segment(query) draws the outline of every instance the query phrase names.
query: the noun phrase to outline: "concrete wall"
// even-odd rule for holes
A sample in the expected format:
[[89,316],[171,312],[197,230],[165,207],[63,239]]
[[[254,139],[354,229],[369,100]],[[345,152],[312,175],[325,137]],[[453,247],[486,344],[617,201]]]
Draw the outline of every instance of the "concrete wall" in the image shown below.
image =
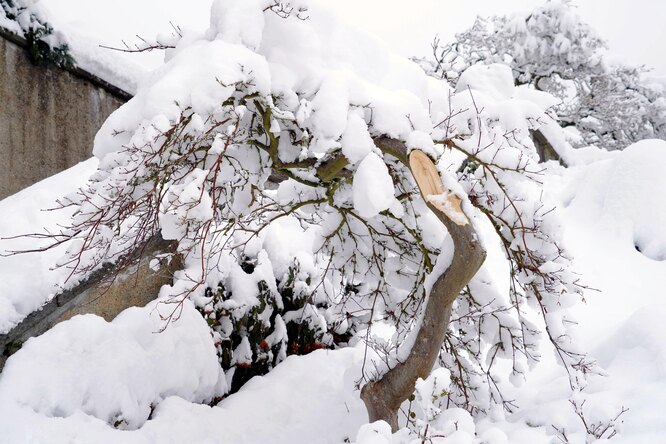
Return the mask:
[[108,115],[128,99],[129,95],[78,69],[67,71],[61,69],[39,67],[32,64],[22,44],[21,39],[0,30],[0,195],[1,199],[90,157],[94,136]]

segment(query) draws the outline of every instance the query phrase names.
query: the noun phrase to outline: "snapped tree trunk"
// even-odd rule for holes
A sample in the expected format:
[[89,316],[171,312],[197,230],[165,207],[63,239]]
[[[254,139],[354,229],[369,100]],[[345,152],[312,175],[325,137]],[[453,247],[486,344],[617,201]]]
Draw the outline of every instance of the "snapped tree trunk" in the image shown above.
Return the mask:
[[393,431],[397,431],[398,427],[397,413],[401,404],[413,393],[418,378],[426,378],[431,372],[444,340],[450,319],[452,304],[459,294],[480,268],[485,258],[485,252],[479,242],[473,226],[462,211],[460,199],[444,189],[441,179],[433,163],[427,155],[417,150],[412,151],[407,159],[405,147],[400,142],[390,139],[375,139],[376,145],[386,153],[397,149],[403,153],[398,158],[408,165],[428,206],[443,223],[453,241],[454,250],[451,264],[435,282],[429,296],[421,324],[412,348],[406,360],[396,365],[378,380],[367,383],[361,391],[361,398],[364,402],[368,411],[370,421],[384,420],[389,423]]

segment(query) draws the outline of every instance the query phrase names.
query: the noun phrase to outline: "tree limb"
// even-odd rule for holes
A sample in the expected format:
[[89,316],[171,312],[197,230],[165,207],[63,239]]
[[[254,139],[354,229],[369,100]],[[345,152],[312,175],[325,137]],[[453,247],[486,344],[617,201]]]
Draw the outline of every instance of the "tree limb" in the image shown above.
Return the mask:
[[[412,348],[406,360],[398,364],[376,381],[371,381],[362,388],[361,397],[365,404],[371,421],[383,420],[389,423],[394,431],[398,430],[397,413],[400,406],[413,392],[417,378],[425,378],[429,375],[436,360],[445,337],[451,314],[452,305],[460,292],[476,273],[484,261],[486,254],[479,242],[473,225],[468,220],[461,208],[459,199],[445,190],[434,164],[423,152],[415,150],[407,157],[405,144],[394,139],[377,138],[374,143],[384,152],[392,155],[405,163],[411,171],[428,206],[446,227],[453,241],[454,252],[451,264],[443,274],[438,277],[430,293],[422,321]],[[442,199],[433,200],[431,196],[441,196],[449,202],[446,211],[438,204]],[[459,212],[453,215],[450,211]]]

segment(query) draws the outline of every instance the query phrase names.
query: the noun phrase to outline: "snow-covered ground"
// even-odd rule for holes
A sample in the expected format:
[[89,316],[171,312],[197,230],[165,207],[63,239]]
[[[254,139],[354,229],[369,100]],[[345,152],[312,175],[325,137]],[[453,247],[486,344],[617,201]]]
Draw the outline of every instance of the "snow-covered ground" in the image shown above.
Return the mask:
[[608,373],[608,380],[592,388],[605,403],[625,406],[630,409],[624,416],[625,422],[619,442],[636,443],[657,443],[666,440],[666,341],[666,213],[666,141],[645,140],[589,165],[574,167],[563,173],[559,198],[564,208],[568,245],[574,255],[577,269],[591,288],[586,294],[587,304],[580,307],[577,314],[580,324],[580,340],[593,354]]
[[[400,433],[392,437],[380,424],[362,426],[368,419],[354,384],[360,372],[361,349],[356,348],[317,352],[301,357],[290,357],[265,377],[258,377],[214,408],[199,404],[214,396],[224,382],[220,377],[212,341],[206,325],[191,306],[186,306],[185,315],[164,332],[156,335],[159,323],[153,306],[128,309],[110,324],[92,315],[77,317],[26,343],[22,350],[9,359],[0,379],[0,437],[2,443],[96,442],[309,443],[338,443],[346,439],[366,443],[402,442]],[[609,375],[590,384],[592,417],[627,407],[621,432],[613,443],[659,443],[666,434],[666,362],[664,289],[666,285],[666,177],[666,141],[643,141],[621,152],[601,153],[598,159],[565,169],[551,163],[545,189],[562,203],[567,245],[575,258],[575,265],[590,289],[586,291],[587,304],[578,309],[580,340],[598,359]],[[474,426],[465,412],[452,410],[439,419],[443,431],[448,420],[450,436],[441,443],[557,443],[551,424],[566,428],[571,418],[560,413],[568,402],[564,375],[547,356],[519,393],[520,413],[510,417],[497,412]],[[3,287],[0,300],[4,326],[46,298],[55,279],[45,271],[50,258],[31,255],[1,259]],[[45,222],[40,211],[54,196],[86,178],[94,164],[88,162],[0,202],[3,214],[3,235],[8,228],[36,227]],[[572,435],[572,442],[583,442],[580,435]]]

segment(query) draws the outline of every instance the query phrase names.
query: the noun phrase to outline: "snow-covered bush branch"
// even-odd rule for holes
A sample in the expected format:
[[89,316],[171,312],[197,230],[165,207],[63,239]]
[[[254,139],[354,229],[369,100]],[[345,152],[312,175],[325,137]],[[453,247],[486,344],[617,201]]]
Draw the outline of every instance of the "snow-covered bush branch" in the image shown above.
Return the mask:
[[[314,342],[329,346],[337,342],[365,341],[369,349],[359,382],[378,381],[404,362],[420,326],[430,290],[464,251],[453,251],[455,236],[440,214],[480,235],[468,240],[502,251],[507,260],[508,288],[504,288],[485,267],[467,284],[454,304],[444,342],[435,344],[441,366],[451,371],[451,386],[443,398],[478,415],[498,404],[512,410],[511,387],[500,381],[507,368],[512,383],[518,386],[537,360],[540,331],[544,330],[577,390],[594,366],[571,340],[566,309],[577,300],[581,289],[559,242],[557,217],[539,183],[541,170],[529,131],[552,121],[550,109],[556,101],[546,93],[515,85],[511,71],[502,65],[474,66],[462,74],[455,89],[425,74],[417,65],[390,53],[370,37],[331,19],[320,2],[216,1],[213,5],[210,29],[202,37],[178,44],[167,53],[167,61],[133,99],[111,116],[96,137],[95,152],[101,163],[87,185],[60,202],[77,210],[70,226],[53,235],[54,245],[71,238],[74,242],[60,265],[71,270],[71,283],[109,262],[121,263],[153,235],[176,241],[185,266],[161,295],[174,320],[185,298],[191,298],[209,320],[218,341],[220,356],[232,379],[234,370],[256,361],[268,362],[265,372],[289,354],[289,323],[305,325],[317,334]],[[416,151],[435,164],[444,193],[423,198],[413,176],[410,154]],[[462,208],[450,208],[450,195]]]

